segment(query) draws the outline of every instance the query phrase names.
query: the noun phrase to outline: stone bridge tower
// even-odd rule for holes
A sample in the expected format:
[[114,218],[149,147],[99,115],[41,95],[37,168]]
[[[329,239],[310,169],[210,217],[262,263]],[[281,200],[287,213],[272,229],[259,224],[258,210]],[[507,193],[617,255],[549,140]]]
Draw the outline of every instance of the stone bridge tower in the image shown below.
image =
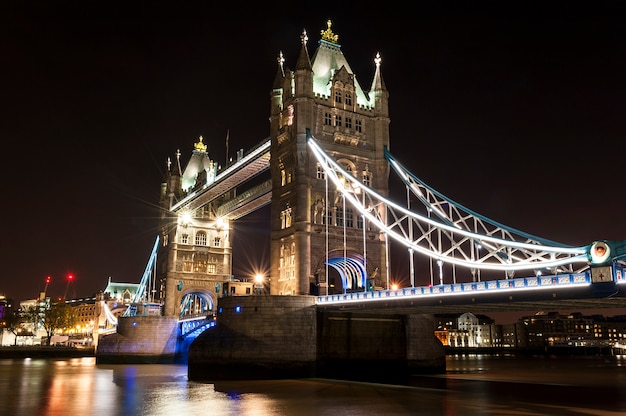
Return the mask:
[[157,268],[159,284],[159,298],[163,303],[163,315],[182,318],[186,315],[205,315],[213,310],[227,283],[231,280],[232,266],[232,228],[228,218],[219,218],[216,214],[217,208],[226,195],[208,203],[202,203],[199,197],[192,201],[193,193],[214,182],[219,166],[210,157],[201,136],[195,144],[189,161],[183,171],[180,161],[180,150],[176,155],[173,164],[168,160],[166,179],[161,188],[160,204],[162,213],[161,222],[161,245],[159,251]]
[[389,146],[389,131],[388,94],[380,70],[381,58],[377,55],[374,60],[375,71],[370,90],[366,92],[362,89],[342,52],[337,35],[332,32],[330,19],[311,60],[307,48],[308,35],[305,31],[301,36],[301,47],[294,71],[285,67],[282,52],[278,60],[278,69],[271,94],[270,134],[271,138],[271,173],[272,177],[270,291],[271,295],[296,295],[337,293],[366,290],[370,286],[383,287],[387,270],[387,247],[384,234],[367,224],[354,208],[344,201],[340,193],[328,184],[323,171],[307,146],[308,135],[313,136],[330,155],[363,183],[383,195],[388,195],[389,166],[384,156],[384,149]]

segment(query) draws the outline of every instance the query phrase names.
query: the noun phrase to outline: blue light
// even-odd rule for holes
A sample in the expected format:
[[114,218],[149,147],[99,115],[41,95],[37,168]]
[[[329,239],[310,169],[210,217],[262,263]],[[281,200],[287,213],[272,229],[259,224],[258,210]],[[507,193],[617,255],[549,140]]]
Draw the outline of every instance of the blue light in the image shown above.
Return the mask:
[[219,307],[218,312],[219,313],[221,314],[222,312],[222,307]]
[[235,308],[235,312],[238,313],[242,312],[241,311],[241,307],[240,306],[236,306]]
[[138,324],[137,323],[135,320],[132,324],[133,328],[134,327]]

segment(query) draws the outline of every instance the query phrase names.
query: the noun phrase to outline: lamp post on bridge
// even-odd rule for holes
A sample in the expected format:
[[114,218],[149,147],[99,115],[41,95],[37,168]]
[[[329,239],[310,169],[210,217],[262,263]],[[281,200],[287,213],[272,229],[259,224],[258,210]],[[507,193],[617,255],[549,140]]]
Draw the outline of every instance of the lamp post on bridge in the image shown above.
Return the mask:
[[261,294],[264,282],[264,276],[261,274],[257,274],[255,277],[255,284],[254,286],[257,293],[257,295],[260,295]]

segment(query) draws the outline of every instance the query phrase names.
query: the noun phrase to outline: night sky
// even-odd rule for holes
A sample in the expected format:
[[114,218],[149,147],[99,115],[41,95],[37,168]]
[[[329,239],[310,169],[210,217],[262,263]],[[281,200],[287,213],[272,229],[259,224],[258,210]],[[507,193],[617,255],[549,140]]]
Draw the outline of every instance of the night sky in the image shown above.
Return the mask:
[[[374,11],[357,4],[307,3],[311,8],[284,3],[253,10],[240,17],[243,6],[215,8],[212,2],[45,2],[4,1],[0,5],[0,132],[2,151],[2,214],[5,237],[1,252],[0,292],[17,301],[37,297],[50,274],[49,296],[63,296],[68,272],[76,276],[67,296],[91,296],[105,288],[108,280],[139,283],[157,234],[158,199],[167,161],[180,148],[184,164],[201,134],[212,158],[222,164],[226,161],[225,137],[229,131],[229,154],[252,147],[269,136],[270,92],[282,50],[286,67],[295,68],[303,28],[307,30],[311,57],[329,17],[347,59],[364,90],[372,83],[375,53],[382,55],[382,74],[390,95],[391,152],[419,178],[456,202],[508,226],[561,243],[583,246],[599,239],[626,240],[626,24],[625,2],[551,2],[549,7],[539,2],[444,2],[416,3],[405,9],[384,3]],[[255,253],[269,228],[265,217],[259,213],[236,224],[235,244],[249,243],[235,256],[237,276],[249,262],[264,263],[270,247]]]

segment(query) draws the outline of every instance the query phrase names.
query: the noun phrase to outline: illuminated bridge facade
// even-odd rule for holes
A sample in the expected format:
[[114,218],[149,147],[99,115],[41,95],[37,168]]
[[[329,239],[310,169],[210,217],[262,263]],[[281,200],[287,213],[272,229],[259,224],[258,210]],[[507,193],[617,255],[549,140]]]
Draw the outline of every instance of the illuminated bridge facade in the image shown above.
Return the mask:
[[[254,276],[232,276],[232,250],[233,222],[262,207],[270,205],[270,270],[258,270],[265,276],[264,288],[272,295],[316,295],[318,308],[363,309],[403,309],[427,313],[460,309],[499,310],[556,308],[569,298],[577,307],[621,307],[626,243],[599,240],[583,246],[569,246],[517,230],[483,216],[455,202],[431,187],[403,166],[390,150],[388,94],[382,75],[380,54],[373,57],[373,76],[368,90],[362,88],[353,72],[329,23],[310,58],[306,31],[300,38],[300,51],[292,70],[287,67],[281,52],[270,96],[269,137],[248,151],[241,150],[223,167],[211,158],[202,137],[198,139],[186,166],[179,151],[169,163],[161,195],[162,218],[160,234],[142,282],[147,288],[135,302],[161,304],[165,316],[185,318],[213,314],[219,297],[235,295],[252,295],[257,287],[245,280]],[[390,273],[390,246],[405,248],[409,273],[403,287],[395,289]],[[429,263],[430,286],[416,287],[415,262]],[[406,190],[406,198],[400,202],[390,197],[390,179],[397,180]]]

